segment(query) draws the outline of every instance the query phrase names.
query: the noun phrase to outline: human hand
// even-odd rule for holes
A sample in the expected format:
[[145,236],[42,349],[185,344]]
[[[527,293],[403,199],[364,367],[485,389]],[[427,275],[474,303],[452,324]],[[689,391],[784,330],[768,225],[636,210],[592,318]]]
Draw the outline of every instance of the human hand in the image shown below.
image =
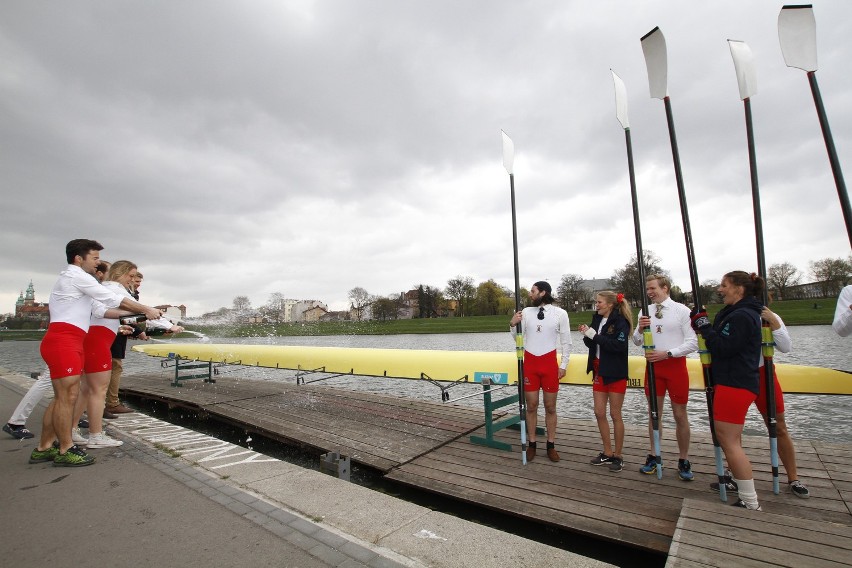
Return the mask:
[[648,316],[642,315],[639,318],[637,328],[638,331],[642,331],[645,327],[650,327],[650,319]]
[[510,322],[510,326],[516,326],[521,321],[522,317],[522,311],[517,311],[513,316]]

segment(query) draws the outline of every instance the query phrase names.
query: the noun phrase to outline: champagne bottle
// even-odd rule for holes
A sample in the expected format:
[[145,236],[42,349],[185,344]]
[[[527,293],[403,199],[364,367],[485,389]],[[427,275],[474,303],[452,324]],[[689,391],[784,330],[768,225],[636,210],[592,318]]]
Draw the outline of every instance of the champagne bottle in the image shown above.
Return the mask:
[[135,314],[128,316],[124,316],[119,319],[120,324],[125,325],[132,325],[140,323],[146,321],[147,317],[143,314]]

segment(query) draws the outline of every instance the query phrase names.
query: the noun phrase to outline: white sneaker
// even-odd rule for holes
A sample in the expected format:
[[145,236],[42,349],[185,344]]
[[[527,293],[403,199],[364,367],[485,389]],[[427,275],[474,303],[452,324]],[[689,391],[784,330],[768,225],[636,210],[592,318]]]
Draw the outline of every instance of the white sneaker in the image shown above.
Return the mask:
[[72,439],[73,443],[79,446],[86,446],[90,440],[87,437],[83,436],[79,428],[76,427],[72,429]]
[[117,447],[123,445],[123,441],[112,438],[104,432],[98,433],[90,434],[87,445],[88,449],[97,448]]

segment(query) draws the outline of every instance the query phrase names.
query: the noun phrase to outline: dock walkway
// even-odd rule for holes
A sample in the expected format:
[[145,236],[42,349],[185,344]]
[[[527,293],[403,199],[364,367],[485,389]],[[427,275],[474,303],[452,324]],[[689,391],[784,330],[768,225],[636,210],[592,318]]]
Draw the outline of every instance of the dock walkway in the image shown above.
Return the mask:
[[[350,455],[352,461],[381,471],[392,481],[561,529],[668,555],[670,564],[683,551],[695,550],[695,539],[703,533],[691,531],[697,511],[715,511],[723,505],[707,485],[715,479],[712,443],[707,434],[693,433],[691,452],[695,481],[686,483],[677,478],[673,461],[677,451],[673,440],[664,441],[662,451],[666,467],[663,480],[637,472],[647,453],[647,429],[628,427],[624,450],[625,470],[616,474],[588,463],[602,449],[595,422],[561,419],[556,439],[561,461],[553,464],[542,454],[525,467],[520,461],[517,431],[498,431],[497,439],[516,445],[513,453],[471,444],[470,434],[484,435],[483,412],[444,404],[353,392],[330,387],[220,378],[216,384],[198,382],[174,388],[161,375],[123,377],[123,394],[190,408],[272,438],[325,451],[336,451]],[[755,468],[756,487],[767,519],[787,518],[813,528],[802,535],[820,534],[822,524],[852,528],[852,445],[799,440],[796,446],[800,476],[811,490],[812,498],[805,500],[792,496],[782,472],[782,493],[773,496],[766,437],[744,437],[744,444]],[[744,532],[730,532],[717,538],[731,538]],[[836,535],[841,551],[848,541]],[[740,518],[730,509],[731,513],[722,518]],[[738,544],[749,546],[747,539]]]

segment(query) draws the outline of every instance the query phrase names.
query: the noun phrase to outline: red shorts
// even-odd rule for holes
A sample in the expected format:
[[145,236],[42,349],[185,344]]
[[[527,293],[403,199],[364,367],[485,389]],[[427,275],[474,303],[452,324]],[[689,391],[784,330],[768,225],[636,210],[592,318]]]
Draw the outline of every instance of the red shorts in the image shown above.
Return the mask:
[[720,385],[714,386],[713,410],[713,420],[736,424],[744,424],[747,412],[750,405],[755,402],[757,395],[749,390],[745,389]]
[[68,323],[59,322],[50,324],[40,346],[40,354],[50,370],[52,380],[60,379],[65,377],[81,375],[83,371],[84,353],[83,346],[86,334],[81,328]]
[[[678,404],[687,404],[689,395],[689,378],[686,361],[686,357],[675,357],[659,361],[654,364],[656,393],[657,397],[664,397],[667,391],[671,402]],[[647,378],[647,367],[646,365],[645,384],[645,391],[646,397],[650,397],[650,391]]]
[[112,369],[112,363],[111,346],[115,339],[116,335],[111,329],[103,326],[91,326],[84,341],[84,371],[87,373],[94,373],[108,371]]
[[[760,392],[755,403],[761,414],[765,415],[767,411],[766,384],[765,369],[764,365],[759,367],[760,379],[760,385],[759,383]],[[774,394],[776,411],[776,415],[784,413],[784,403],[783,392],[782,390],[776,374],[774,374]]]
[[540,356],[537,356],[525,351],[524,356],[524,391],[531,391],[536,392],[540,389],[548,393],[556,393],[559,389],[558,364],[556,350]]
[[593,370],[594,376],[592,385],[593,385],[593,392],[601,392],[625,394],[627,387],[627,378],[617,380],[608,384],[605,384],[603,378],[598,375],[599,363],[599,359],[593,359]]

